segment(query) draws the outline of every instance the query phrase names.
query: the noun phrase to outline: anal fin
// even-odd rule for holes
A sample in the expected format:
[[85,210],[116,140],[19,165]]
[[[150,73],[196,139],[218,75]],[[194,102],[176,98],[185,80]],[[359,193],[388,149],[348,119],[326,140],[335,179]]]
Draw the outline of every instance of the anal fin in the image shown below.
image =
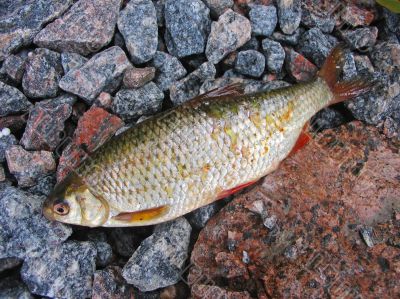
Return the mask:
[[217,199],[221,199],[233,194],[251,185],[252,185],[258,181],[259,180],[255,180],[237,186],[231,189],[225,190],[221,192],[217,195]]
[[168,212],[169,208],[169,205],[163,205],[158,207],[132,212],[124,212],[112,217],[115,220],[126,222],[148,221],[153,220],[160,217],[164,215]]
[[299,136],[296,142],[289,155],[290,156],[294,154],[301,149],[307,145],[312,139],[312,137],[309,132],[309,123],[308,121],[304,127],[303,127],[302,131]]

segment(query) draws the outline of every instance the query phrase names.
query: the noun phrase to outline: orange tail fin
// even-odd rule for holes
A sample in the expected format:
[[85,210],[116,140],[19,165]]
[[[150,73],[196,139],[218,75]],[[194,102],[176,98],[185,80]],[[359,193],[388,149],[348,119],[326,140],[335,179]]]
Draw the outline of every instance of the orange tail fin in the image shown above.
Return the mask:
[[327,58],[324,64],[318,74],[318,76],[324,79],[334,95],[334,98],[329,105],[341,102],[363,94],[371,90],[376,83],[365,78],[358,78],[347,81],[343,81],[339,82],[339,78],[342,71],[345,60],[345,50],[342,45],[338,45],[340,46],[335,47]]

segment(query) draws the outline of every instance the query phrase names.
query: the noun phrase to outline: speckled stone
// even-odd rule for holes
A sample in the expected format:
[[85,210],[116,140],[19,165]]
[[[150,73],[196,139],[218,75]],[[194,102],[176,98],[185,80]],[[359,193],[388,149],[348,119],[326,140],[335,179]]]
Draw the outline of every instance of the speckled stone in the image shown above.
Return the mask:
[[187,215],[187,218],[189,222],[194,228],[201,229],[205,226],[209,219],[213,216],[219,211],[222,206],[219,202],[215,202],[210,204],[209,204],[200,208],[199,208]]
[[172,102],[176,105],[180,104],[198,95],[200,88],[201,84],[207,79],[213,79],[216,74],[216,70],[214,65],[210,62],[204,62],[198,69],[191,73],[189,75],[173,84],[170,88],[170,97]]
[[24,93],[29,97],[34,98],[46,98],[55,97],[59,90],[58,84],[63,72],[61,61],[61,57],[59,53],[43,48],[38,48],[28,54],[28,58],[26,62],[26,70],[23,76],[22,85]]
[[341,31],[342,36],[344,40],[352,49],[363,50],[363,52],[370,51],[375,44],[378,34],[378,28],[373,26],[371,27],[366,27],[350,30]]
[[206,5],[200,0],[166,0],[165,7],[165,20],[166,28],[165,39],[168,50],[172,55],[179,57],[185,57],[190,55],[203,53],[206,45],[207,34],[209,34],[211,22],[209,14],[210,11]]
[[313,118],[310,122],[311,123],[314,130],[319,132],[319,131],[323,130],[337,127],[345,123],[346,119],[343,114],[336,110],[328,107],[318,112]]
[[150,0],[131,0],[121,12],[118,19],[118,28],[124,38],[126,46],[130,54],[133,63],[139,64],[147,62],[153,58],[157,49],[158,39],[158,32],[156,10],[152,1]]
[[12,269],[19,266],[22,262],[22,260],[18,258],[12,257],[10,258],[0,258],[0,273],[7,270]]
[[191,231],[191,227],[185,218],[181,217],[173,221],[156,226],[153,235],[145,239],[138,248],[123,269],[123,276],[129,284],[133,285],[141,291],[149,291],[175,284],[179,281],[181,272],[185,261],[188,255],[188,249]]
[[155,73],[155,68],[153,67],[147,67],[143,68],[130,68],[124,72],[123,83],[126,88],[137,88],[141,87],[150,81],[154,79]]
[[228,9],[232,8],[233,4],[234,6],[234,1],[232,0],[204,0],[205,4],[209,7],[211,14],[213,17],[217,17],[221,15]]
[[371,60],[376,69],[380,71],[384,72],[388,74],[391,74],[400,68],[400,44],[391,42],[379,42],[374,48],[371,54]]
[[8,148],[5,153],[6,158],[8,167],[11,173],[16,177],[18,181],[18,185],[22,187],[27,187],[35,185],[38,179],[47,175],[55,171],[56,165],[52,152],[47,151],[43,151],[29,152],[25,150],[19,145],[15,145]]
[[205,52],[207,59],[212,63],[216,64],[224,58],[228,54],[244,45],[251,37],[251,24],[248,19],[230,9],[229,9],[219,17],[218,22],[213,22],[211,26],[211,31],[209,35]]
[[87,62],[79,68],[69,71],[60,81],[59,86],[66,91],[77,95],[85,100],[90,104],[94,101],[97,96],[103,91],[107,91],[107,89],[114,85],[118,79],[122,80],[122,75],[127,68],[131,66],[130,62],[121,48],[114,46],[96,54]]
[[[320,29],[323,33],[331,33],[335,26],[336,20],[334,19],[340,17],[334,14],[336,13],[331,13],[332,9],[329,3],[326,8],[324,7],[325,3],[320,0],[307,0],[302,2],[302,13],[301,22],[304,26],[308,28],[312,28],[316,27]],[[342,13],[344,8],[340,7],[338,15],[342,16]]]
[[157,51],[155,56],[152,62],[152,64],[157,70],[154,82],[155,82],[162,91],[165,91],[169,89],[171,85],[180,79],[184,77],[187,73],[186,69],[185,69],[180,61],[175,57],[169,54],[163,52]]
[[293,78],[298,82],[306,82],[313,78],[318,71],[317,67],[303,56],[292,49],[286,49],[285,67],[291,77]]
[[275,6],[271,5],[272,6],[258,5],[252,5],[249,14],[249,18],[251,22],[252,32],[255,36],[264,36],[266,37],[271,35],[274,31],[277,24],[277,12]]
[[282,46],[277,42],[267,38],[262,41],[262,47],[266,60],[267,70],[273,73],[279,73],[281,70],[285,60],[285,52]]
[[4,278],[0,280],[0,298],[7,299],[34,299],[34,298],[30,293],[28,289],[18,278],[13,276],[9,276]]
[[45,250],[40,256],[28,258],[24,261],[21,271],[21,277],[32,293],[43,296],[55,298],[86,298],[92,295],[92,279],[95,269],[96,250],[94,245],[90,242],[85,242],[69,241],[57,246]]
[[10,134],[10,135],[0,137],[0,162],[4,162],[5,160],[5,154],[6,150],[12,146],[17,144],[18,142],[14,135]]
[[14,1],[2,1],[0,5],[1,5],[0,32],[0,61],[3,61],[10,53],[14,53],[20,47],[29,45],[32,41],[34,37],[43,25],[56,18],[69,8],[73,1],[71,0],[46,0],[24,1]]
[[117,266],[110,266],[103,270],[99,270],[94,273],[93,282],[92,299],[125,299],[129,298],[131,299],[136,298],[134,295],[134,291],[133,287],[126,282],[122,276],[122,269]]
[[9,55],[5,60],[3,63],[2,69],[4,69],[4,71],[12,81],[16,83],[20,83],[22,79],[24,71],[25,71],[25,63],[26,59],[20,56],[16,55]]
[[143,115],[151,115],[161,110],[162,104],[164,97],[163,92],[159,89],[155,83],[151,82],[142,87],[135,89],[124,89],[119,91],[116,95],[112,105],[112,111],[123,119],[126,120],[134,120],[138,118]]
[[301,19],[302,12],[301,5],[301,0],[277,0],[278,15],[279,25],[283,33],[288,34],[293,34],[299,26]]
[[70,227],[58,222],[49,222],[42,214],[42,204],[45,198],[30,194],[14,187],[10,186],[0,190],[0,247],[0,258],[13,257],[24,259],[30,256],[37,256],[49,246],[53,246],[59,244],[65,240],[71,235],[72,231]]
[[62,53],[61,54],[61,62],[63,67],[64,73],[65,74],[66,74],[71,70],[79,68],[83,65],[89,60],[77,53],[68,52],[64,52]]
[[29,117],[26,128],[21,140],[21,144],[28,150],[42,150],[53,151],[58,145],[62,139],[62,133],[64,129],[64,123],[70,116],[72,112],[72,107],[76,100],[76,97],[71,95],[63,95],[53,99],[47,100],[36,103],[29,113]]
[[293,34],[289,35],[288,35],[281,33],[283,32],[275,31],[270,38],[284,45],[294,46],[297,45],[301,36],[304,32],[304,29],[302,28],[298,28]]
[[84,55],[91,53],[96,52],[109,43],[113,36],[121,3],[121,0],[79,0],[60,18],[49,24],[37,34],[34,40],[36,45],[62,52],[75,52]]
[[242,51],[238,53],[235,68],[236,71],[244,75],[247,75],[253,77],[260,77],[264,71],[265,67],[265,59],[264,55],[257,51],[253,50],[248,50],[246,51]]

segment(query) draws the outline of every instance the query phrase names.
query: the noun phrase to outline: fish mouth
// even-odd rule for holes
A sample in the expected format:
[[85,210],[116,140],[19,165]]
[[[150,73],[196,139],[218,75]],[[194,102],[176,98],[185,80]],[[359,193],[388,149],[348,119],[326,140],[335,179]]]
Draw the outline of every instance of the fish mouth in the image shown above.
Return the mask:
[[46,219],[48,219],[50,221],[55,221],[55,219],[52,204],[52,202],[48,197],[43,204],[42,208],[42,212]]

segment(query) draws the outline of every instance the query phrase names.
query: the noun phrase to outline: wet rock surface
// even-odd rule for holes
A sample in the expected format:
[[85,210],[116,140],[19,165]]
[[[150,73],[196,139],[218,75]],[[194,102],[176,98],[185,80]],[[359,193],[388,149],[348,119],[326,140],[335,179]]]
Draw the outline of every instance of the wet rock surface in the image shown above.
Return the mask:
[[59,91],[58,83],[63,73],[63,71],[60,59],[60,54],[50,50],[42,48],[39,48],[28,54],[28,58],[26,64],[26,69],[22,81],[23,92],[29,97],[34,98],[44,98],[55,97]]
[[[220,288],[219,292],[228,292],[232,289],[238,292],[247,291],[251,297],[269,296],[276,297],[301,295],[310,297],[329,296],[395,296],[398,292],[396,281],[396,256],[399,250],[388,241],[399,233],[399,226],[394,217],[398,208],[397,195],[400,191],[396,178],[400,165],[398,150],[372,127],[366,127],[357,121],[345,126],[316,135],[314,140],[300,152],[283,162],[277,171],[266,177],[262,183],[251,191],[236,198],[215,217],[210,220],[199,236],[191,256],[192,266],[188,279],[192,287],[192,296],[196,295],[202,287],[202,281],[208,281],[205,289]],[[359,233],[363,225],[372,226],[376,235],[381,235],[381,241],[374,243],[373,247],[367,248]],[[277,219],[275,225],[266,227],[261,218],[262,213]],[[308,163],[311,156],[314,162]]]
[[21,144],[28,150],[45,150],[50,151],[55,150],[62,139],[64,127],[64,123],[70,116],[72,112],[72,107],[76,100],[75,96],[68,95],[64,95],[57,98],[39,102],[31,109],[26,128],[21,140]]
[[78,0],[64,15],[48,25],[36,35],[34,41],[36,45],[57,51],[62,51],[75,52],[84,55],[94,52],[96,52],[111,41],[117,20],[121,0]]
[[31,44],[36,33],[41,29],[43,25],[59,16],[67,10],[73,1],[71,0],[39,0],[37,1],[6,1],[1,3],[2,11],[0,17],[0,46],[0,61],[2,61],[10,54],[14,52],[21,47]]
[[103,91],[107,91],[107,89],[115,85],[116,80],[121,79],[124,72],[130,65],[129,61],[121,48],[114,46],[95,55],[81,67],[70,71],[60,80],[60,88],[66,91],[77,95],[90,103]]
[[211,22],[209,15],[209,9],[201,0],[166,0],[165,5],[165,24],[166,28],[165,39],[168,50],[172,55],[179,57],[183,57],[195,54],[203,53],[207,40],[207,35],[209,34]]
[[118,28],[124,38],[126,46],[130,54],[133,63],[140,64],[148,61],[153,58],[157,49],[158,37],[158,30],[157,25],[156,10],[152,1],[148,0],[134,0],[128,2],[127,6],[122,10],[118,19]]
[[31,292],[38,295],[56,298],[86,298],[92,295],[92,277],[95,270],[95,264],[96,250],[93,244],[89,242],[84,242],[68,241],[56,247],[46,250],[40,256],[27,258],[24,262],[21,271],[21,277]]
[[143,241],[124,267],[122,275],[128,283],[132,284],[141,291],[150,291],[173,284],[178,282],[187,256],[187,252],[190,238],[191,227],[185,218],[179,218],[174,221],[159,225],[155,229],[154,234]]

